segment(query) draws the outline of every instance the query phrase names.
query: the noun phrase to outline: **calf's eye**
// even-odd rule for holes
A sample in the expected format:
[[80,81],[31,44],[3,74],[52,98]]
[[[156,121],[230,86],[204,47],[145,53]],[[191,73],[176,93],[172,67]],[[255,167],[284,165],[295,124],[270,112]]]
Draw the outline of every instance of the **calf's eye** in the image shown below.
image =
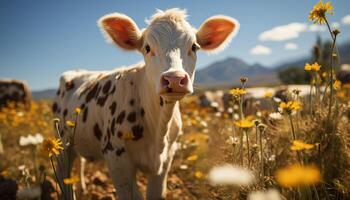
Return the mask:
[[151,50],[149,45],[147,44],[145,47],[146,54],[148,54]]
[[199,49],[198,45],[194,43],[191,48],[192,51],[195,52]]

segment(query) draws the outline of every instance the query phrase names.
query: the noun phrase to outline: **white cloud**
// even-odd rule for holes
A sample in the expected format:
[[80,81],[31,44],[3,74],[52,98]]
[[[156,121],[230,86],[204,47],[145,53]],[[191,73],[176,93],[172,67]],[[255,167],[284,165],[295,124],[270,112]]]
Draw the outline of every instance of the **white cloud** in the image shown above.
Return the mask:
[[298,49],[298,48],[297,44],[293,43],[286,43],[284,47],[286,50],[294,50]]
[[350,25],[350,15],[347,15],[343,17],[341,21],[342,21],[342,23],[346,25]]
[[335,29],[339,28],[340,27],[340,23],[336,22],[333,22],[331,25],[332,28]]
[[258,45],[256,46],[250,50],[250,53],[253,55],[269,55],[271,53],[271,49],[265,46],[261,45]]
[[309,31],[314,32],[322,32],[326,31],[326,27],[321,25],[315,24],[313,24],[309,26]]
[[350,15],[345,15],[347,16],[344,16],[341,20],[342,23],[346,25],[350,25]]
[[273,28],[269,30],[263,32],[259,35],[259,39],[262,41],[283,41],[288,40],[293,38],[297,38],[301,32],[305,32],[307,29],[307,25],[303,23],[290,23],[290,24],[279,26]]

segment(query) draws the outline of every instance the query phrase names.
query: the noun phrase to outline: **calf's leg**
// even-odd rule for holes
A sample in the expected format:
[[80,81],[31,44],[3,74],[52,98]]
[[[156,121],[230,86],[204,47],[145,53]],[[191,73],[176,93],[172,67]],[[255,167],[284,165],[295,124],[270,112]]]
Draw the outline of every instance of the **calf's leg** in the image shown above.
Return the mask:
[[126,154],[124,154],[121,156],[116,156],[115,152],[111,151],[113,152],[108,153],[105,157],[109,170],[110,176],[115,187],[117,191],[117,195],[119,199],[124,200],[142,200],[143,198],[138,188],[136,180],[136,169],[134,165]]

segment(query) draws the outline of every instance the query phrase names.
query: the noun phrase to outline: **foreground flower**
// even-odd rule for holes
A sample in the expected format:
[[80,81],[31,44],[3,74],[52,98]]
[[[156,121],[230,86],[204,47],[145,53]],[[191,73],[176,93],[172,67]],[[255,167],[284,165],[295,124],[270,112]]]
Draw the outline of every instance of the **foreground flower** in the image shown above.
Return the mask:
[[20,146],[37,145],[43,142],[43,136],[39,133],[38,133],[34,135],[29,134],[31,135],[25,136],[21,136],[19,142]]
[[333,87],[335,90],[339,90],[340,89],[342,84],[341,81],[337,80],[335,80],[334,84],[333,82]]
[[78,116],[81,112],[81,109],[80,108],[76,108],[75,111],[75,112]]
[[276,179],[279,184],[284,187],[292,187],[303,186],[312,185],[317,183],[320,182],[321,178],[320,172],[317,167],[313,166],[302,166],[298,164],[294,164],[296,165],[289,166],[285,168],[281,169],[276,172]]
[[302,103],[299,101],[290,101],[286,103],[285,102],[281,102],[279,106],[279,110],[280,108],[281,112],[285,112],[284,111],[288,113],[289,115],[293,111],[301,110],[302,108]]
[[252,121],[245,119],[241,119],[243,120],[240,120],[233,123],[240,128],[241,128],[245,129],[250,128],[254,126],[254,123]]
[[247,186],[253,183],[255,179],[254,174],[249,170],[239,167],[234,166],[227,164],[226,165],[215,167],[210,170],[208,179],[212,185],[228,185],[243,186]]
[[278,190],[274,189],[269,189],[266,191],[257,191],[251,192],[248,196],[248,200],[281,200],[281,195]]
[[307,71],[315,71],[316,72],[320,70],[321,66],[322,65],[320,65],[316,62],[313,64],[306,63],[305,68],[303,68]]
[[269,118],[276,120],[278,120],[282,119],[282,115],[278,112],[273,112],[275,113],[271,113],[269,114]]
[[75,123],[72,121],[68,121],[70,120],[66,121],[66,125],[69,127],[75,127]]
[[333,7],[331,4],[331,2],[324,3],[322,2],[324,1],[320,0],[313,8],[309,15],[309,19],[310,21],[314,21],[314,23],[323,24],[326,22],[326,15],[327,13],[333,15]]
[[204,174],[200,171],[196,171],[195,174],[194,174],[197,179],[200,179],[204,177]]
[[246,90],[244,89],[239,88],[235,88],[231,90],[230,91],[229,93],[235,96],[240,96],[246,94]]
[[273,93],[268,91],[264,93],[264,97],[267,98],[271,98],[273,95]]
[[292,146],[291,145],[291,150],[296,151],[309,150],[313,148],[314,148],[315,145],[311,144],[305,143],[302,141],[298,140],[294,140]]
[[186,160],[190,161],[194,161],[198,159],[198,155],[193,155],[186,158],[188,159]]
[[60,139],[52,138],[50,139],[45,139],[43,142],[42,147],[42,151],[47,154],[48,154],[49,157],[52,157],[52,155],[58,155],[60,154],[60,150],[63,150],[62,143]]
[[74,176],[70,178],[66,178],[63,180],[64,184],[69,185],[75,184],[76,183],[80,181],[79,177],[75,176]]

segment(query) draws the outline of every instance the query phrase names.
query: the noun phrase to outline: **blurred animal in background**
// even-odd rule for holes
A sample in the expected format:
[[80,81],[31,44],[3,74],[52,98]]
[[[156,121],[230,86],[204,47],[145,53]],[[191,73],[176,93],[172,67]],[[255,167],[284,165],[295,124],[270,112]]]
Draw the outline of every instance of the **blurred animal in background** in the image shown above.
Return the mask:
[[0,81],[0,108],[7,106],[10,102],[19,103],[24,104],[25,108],[29,106],[32,99],[32,97],[31,92],[27,84],[23,81],[11,79],[3,79],[1,80]]
[[[65,162],[69,159],[74,160],[77,153],[88,159],[104,158],[107,163],[112,181],[116,188],[118,197],[124,200],[133,200],[142,199],[142,195],[139,191],[136,180],[136,171],[142,171],[148,176],[147,199],[164,199],[166,195],[167,175],[177,147],[176,139],[181,133],[182,125],[179,105],[179,101],[187,95],[193,92],[194,73],[197,55],[197,50],[216,51],[223,49],[237,32],[239,25],[235,19],[221,15],[210,17],[196,30],[186,20],[186,11],[178,9],[171,9],[164,11],[157,11],[148,22],[148,28],[140,30],[134,21],[126,15],[118,13],[109,14],[101,18],[98,23],[108,40],[125,50],[132,50],[140,52],[144,56],[144,61],[134,65],[109,71],[95,72],[82,70],[68,71],[61,76],[60,83],[53,109],[56,116],[60,118],[60,134],[64,143],[73,143],[70,139],[75,138],[74,146],[67,150],[71,155],[60,158],[63,171],[60,179],[69,177],[71,169]],[[65,121],[74,119],[75,108],[80,108],[82,113],[77,122],[74,137]]]
[[338,72],[337,77],[341,82],[343,84],[350,84],[350,64],[344,64],[342,65],[341,66],[341,70]]

